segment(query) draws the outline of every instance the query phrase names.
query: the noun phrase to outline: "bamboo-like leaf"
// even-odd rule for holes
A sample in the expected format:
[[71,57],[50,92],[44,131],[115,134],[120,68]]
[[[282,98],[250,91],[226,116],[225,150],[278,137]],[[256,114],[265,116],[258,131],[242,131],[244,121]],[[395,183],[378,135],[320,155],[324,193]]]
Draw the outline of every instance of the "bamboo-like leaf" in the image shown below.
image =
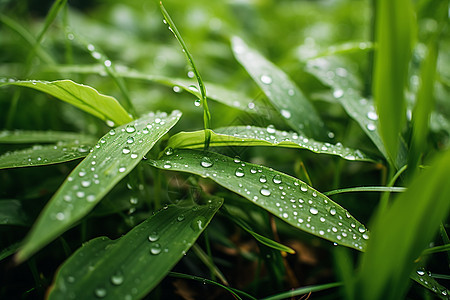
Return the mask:
[[97,138],[93,136],[74,132],[54,131],[39,131],[17,130],[11,131],[5,130],[7,131],[0,131],[0,143],[20,144],[21,143],[47,143],[68,142],[72,142],[82,144],[84,143],[89,144],[94,144],[97,140]]
[[17,255],[16,259],[21,262],[69,228],[88,213],[102,198],[107,193],[138,164],[143,157],[162,136],[177,122],[181,115],[180,111],[174,111],[170,116],[165,113],[149,114],[135,121],[112,130],[100,139],[91,152],[71,173],[44,209],[28,235],[24,245]]
[[357,296],[361,299],[403,299],[408,283],[408,276],[414,271],[416,259],[427,246],[437,231],[442,220],[448,215],[450,208],[450,187],[447,182],[450,175],[450,152],[446,151],[435,163],[412,181],[407,191],[399,196],[386,213],[377,217],[374,223],[371,239],[368,245],[366,254],[362,257],[360,277]]
[[284,118],[291,128],[298,132],[320,140],[328,140],[328,134],[323,122],[312,105],[306,98],[301,91],[288,76],[284,72],[269,61],[258,52],[247,45],[243,40],[238,37],[232,37],[232,44],[233,53],[238,61],[246,70],[253,79],[264,92],[274,106]]
[[[277,130],[271,125],[266,128],[247,126],[226,127],[217,129],[211,132],[211,147],[218,146],[276,146],[281,147],[306,149],[315,153],[319,153],[339,156],[347,160],[358,161],[368,161],[372,162],[377,161],[361,151],[345,147],[341,144],[332,144],[325,142],[319,142],[293,132],[281,131]],[[197,131],[193,132],[181,132],[171,137],[167,147],[178,148],[184,148],[197,149],[202,147],[202,141],[203,131]]]
[[158,160],[148,160],[149,164],[162,169],[192,173],[209,178],[228,189],[240,195],[266,210],[293,226],[315,235],[339,244],[360,250],[364,249],[369,236],[366,228],[343,208],[324,195],[297,179],[269,168],[248,163],[212,152],[206,152],[191,150],[175,150],[170,152],[166,152],[165,156]]
[[12,85],[28,87],[41,91],[73,105],[101,119],[111,126],[124,124],[130,122],[132,119],[126,111],[115,98],[101,94],[96,90],[89,86],[76,83],[70,80],[48,81],[41,81],[34,80],[30,81],[11,81],[0,83],[0,86]]
[[222,199],[211,199],[206,205],[182,206],[170,205],[136,227],[122,237],[116,240],[111,240],[106,237],[102,237],[91,240],[73,254],[61,267],[49,292],[49,299],[66,299],[70,298],[83,299],[101,298],[105,297],[113,299],[141,299],[159,283],[195,242],[222,204]]
[[93,145],[79,144],[70,144],[61,143],[53,145],[35,145],[30,148],[8,152],[0,156],[0,169],[22,167],[40,166],[60,163],[70,161],[84,157],[88,154],[92,146]]
[[424,287],[428,289],[433,292],[442,299],[448,299],[450,294],[450,290],[449,290],[437,282],[434,278],[429,275],[432,274],[422,268],[418,268],[420,269],[415,270],[411,276],[409,277]]

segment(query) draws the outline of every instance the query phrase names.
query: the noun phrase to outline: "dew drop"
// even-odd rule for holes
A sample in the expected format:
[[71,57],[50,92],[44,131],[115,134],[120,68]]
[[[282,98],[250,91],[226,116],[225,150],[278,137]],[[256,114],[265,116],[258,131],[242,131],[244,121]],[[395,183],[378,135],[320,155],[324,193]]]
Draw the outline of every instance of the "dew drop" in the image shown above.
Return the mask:
[[367,129],[370,131],[374,131],[376,129],[376,125],[372,123],[368,123],[370,124],[367,124]]
[[155,231],[153,232],[148,236],[148,240],[151,242],[155,242],[155,241],[159,240],[159,236],[157,232]]
[[104,64],[106,67],[111,67],[112,64],[110,60],[106,60],[105,59]]
[[130,144],[134,143],[134,137],[128,137],[127,139],[127,143]]
[[344,92],[342,89],[336,89],[335,91],[334,89],[333,95],[335,98],[339,98],[343,96]]
[[273,182],[276,184],[280,184],[282,181],[281,176],[278,174],[273,177]]
[[235,175],[238,177],[243,177],[245,175],[244,172],[243,168],[239,167],[238,167],[235,172]]
[[139,156],[138,155],[137,153],[133,153],[129,156],[133,159],[135,159]]
[[174,151],[173,148],[169,147],[165,150],[165,155],[169,156],[173,154]]
[[128,133],[132,133],[136,131],[136,128],[132,125],[127,125],[126,128],[126,132]]
[[91,181],[87,180],[83,180],[82,182],[81,180],[81,186],[84,187],[89,187],[91,185]]
[[250,173],[254,174],[257,173],[257,169],[254,167],[253,166],[250,170]]
[[126,167],[119,167],[118,171],[121,173],[125,172],[126,171]]
[[110,280],[112,284],[117,286],[122,284],[124,281],[124,277],[121,271],[117,271],[114,275],[111,276]]
[[271,195],[271,193],[267,186],[265,184],[260,190],[261,195],[266,196],[266,197]]
[[209,157],[205,156],[201,159],[200,165],[205,168],[208,168],[213,166],[213,162],[212,161]]
[[86,198],[86,199],[88,202],[92,202],[95,201],[95,196],[93,195],[88,195]]
[[98,288],[94,290],[94,293],[96,297],[100,298],[104,298],[107,294],[107,293],[106,289],[102,288]]
[[335,214],[336,216],[336,210],[333,208],[331,208],[329,212],[330,212],[330,214],[334,216]]
[[307,192],[307,187],[305,185],[301,185],[300,189],[301,189],[302,192]]
[[421,276],[425,275],[425,271],[423,270],[417,270],[416,273],[420,276]]
[[150,249],[150,253],[154,255],[159,255],[157,254],[161,253],[161,245],[158,243],[156,243],[152,245]]
[[272,125],[268,125],[266,129],[268,133],[272,133],[271,134],[276,132],[276,130],[274,126]]
[[369,239],[369,235],[366,233],[364,233],[363,236],[364,239],[367,240]]
[[362,225],[358,227],[358,231],[361,233],[364,233],[366,230]]
[[163,166],[165,169],[170,169],[172,166],[170,161],[166,161]]
[[83,177],[87,174],[86,173],[85,171],[81,171],[77,174],[81,177]]
[[265,175],[261,175],[259,179],[260,182],[262,183],[266,183],[267,181],[266,176]]
[[172,88],[175,93],[180,93],[181,92],[181,88],[178,86],[173,86],[173,88]]
[[378,118],[378,117],[377,113],[373,111],[369,111],[367,114],[367,117],[371,120],[377,120]]
[[183,214],[181,214],[177,217],[177,221],[181,222],[184,221],[185,217]]
[[291,112],[287,110],[283,109],[280,111],[282,115],[285,119],[290,119],[291,117]]
[[56,215],[56,219],[60,221],[64,220],[65,218],[65,214],[61,212],[58,212]]
[[202,216],[196,216],[191,222],[190,226],[193,230],[197,232],[203,230],[206,224],[206,218]]
[[69,202],[73,199],[72,198],[70,195],[64,195],[63,198],[64,201]]
[[262,75],[260,78],[261,82],[265,84],[271,84],[272,82],[272,78],[270,76],[266,75]]
[[78,191],[76,194],[77,197],[79,198],[83,198],[85,195],[85,193],[81,191]]
[[201,105],[201,100],[200,99],[196,99],[194,102],[194,104],[197,108],[198,107]]
[[314,207],[311,207],[309,210],[310,213],[314,215],[317,215],[318,213],[318,209]]

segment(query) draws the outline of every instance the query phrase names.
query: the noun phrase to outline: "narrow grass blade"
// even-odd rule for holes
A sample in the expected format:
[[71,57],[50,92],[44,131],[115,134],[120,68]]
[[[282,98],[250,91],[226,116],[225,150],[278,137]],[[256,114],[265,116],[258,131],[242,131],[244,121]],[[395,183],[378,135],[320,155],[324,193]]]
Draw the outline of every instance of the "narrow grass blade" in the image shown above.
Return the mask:
[[0,169],[23,167],[40,166],[61,163],[81,158],[87,156],[93,144],[71,144],[59,143],[61,144],[49,145],[34,145],[33,147],[4,153],[5,154],[0,155]]
[[341,286],[343,284],[339,282],[335,282],[337,283],[331,283],[319,285],[312,286],[308,286],[288,291],[264,298],[261,300],[280,300],[293,297],[324,290]]
[[76,299],[89,299],[106,297],[113,299],[141,299],[147,294],[159,283],[195,242],[222,204],[222,200],[212,199],[206,205],[182,206],[170,205],[136,227],[122,237],[116,240],[111,240],[106,237],[97,238],[87,243],[75,252],[61,267],[49,292],[49,299],[67,299],[72,297]]
[[74,132],[54,131],[35,131],[19,130],[9,131],[0,131],[0,143],[12,144],[31,143],[47,143],[70,142],[82,144],[84,143],[89,144],[94,144],[97,140],[97,138],[93,136]]
[[48,81],[39,81],[34,80],[30,81],[11,81],[0,83],[0,86],[12,85],[28,87],[41,91],[73,105],[101,119],[111,126],[120,125],[130,122],[132,119],[126,111],[115,98],[101,94],[93,88],[86,85],[76,83],[70,80]]
[[329,139],[328,134],[323,122],[312,105],[289,77],[281,70],[269,61],[258,52],[247,45],[243,40],[238,37],[232,37],[232,44],[233,53],[238,61],[246,70],[253,79],[264,92],[274,106],[286,121],[295,131],[320,140],[325,140]]
[[170,116],[165,113],[150,114],[130,123],[112,130],[100,139],[91,152],[71,173],[44,209],[28,235],[24,244],[15,259],[19,262],[24,260],[64,232],[93,209],[96,204],[123,178],[138,164],[143,157],[162,136],[168,132],[171,127],[175,125],[182,114],[178,111],[174,111]]
[[209,279],[203,278],[197,276],[184,274],[176,272],[171,272],[170,271],[169,276],[179,278],[193,280],[200,282],[204,284],[206,283],[218,286],[226,290],[232,294],[235,298],[236,299],[241,299],[238,294],[240,294],[250,299],[255,300],[257,299],[248,294],[242,291],[232,288],[231,288]]
[[408,277],[416,267],[414,262],[426,247],[438,229],[443,218],[447,216],[450,209],[450,187],[447,182],[450,175],[450,152],[448,151],[435,161],[435,163],[412,181],[407,191],[399,196],[386,213],[377,217],[374,223],[371,238],[368,245],[366,254],[362,257],[359,284],[356,295],[363,299],[403,299],[408,285]]
[[320,237],[342,245],[360,250],[364,249],[369,236],[365,227],[353,217],[343,208],[324,195],[297,179],[287,175],[265,167],[248,163],[212,152],[206,152],[191,150],[174,150],[171,155],[166,155],[158,160],[148,160],[149,164],[162,169],[187,172],[209,178],[226,188],[238,194],[271,213],[293,226]]
[[425,249],[422,253],[422,255],[429,255],[434,253],[445,252],[450,251],[450,244],[444,244],[446,245],[437,246],[430,248]]
[[286,252],[291,254],[295,254],[295,250],[289,247],[279,243],[271,239],[259,234],[252,230],[248,224],[244,221],[242,219],[238,218],[227,212],[224,214],[229,218],[236,224],[247,232],[251,235],[259,242],[264,245],[273,249]]
[[[325,142],[319,142],[296,133],[276,130],[272,125],[265,128],[249,126],[236,126],[234,127],[227,127],[216,129],[211,132],[211,146],[273,146],[291,148],[307,149],[315,153],[325,154],[339,156],[347,160],[356,161],[363,161],[374,162],[377,160],[369,156],[357,149],[353,149],[345,147],[341,144],[332,144]],[[181,132],[171,137],[167,147],[178,148],[188,148],[192,149],[201,148],[203,131],[196,131],[194,132]]]
[[[261,115],[267,115],[272,112],[273,108],[261,103],[255,103],[253,99],[238,91],[232,90],[219,84],[205,81],[204,84],[207,89],[207,95],[209,99],[240,110],[245,112],[258,114]],[[116,71],[118,76],[129,79],[135,79],[158,83],[173,88],[174,92],[180,92],[183,90],[190,93],[200,100],[201,98],[201,94],[195,84],[195,81],[187,79],[167,77],[158,75],[147,74],[134,70],[121,68],[121,71]],[[103,70],[103,66],[99,65],[60,65],[58,66],[50,66],[48,70],[64,73],[87,74],[102,74]]]
[[405,192],[407,189],[404,187],[394,187],[374,186],[364,186],[360,187],[356,187],[339,189],[327,192],[324,192],[324,195],[329,196],[342,193],[355,192]]
[[201,76],[198,70],[195,65],[193,58],[188,49],[182,37],[167,11],[163,5],[161,0],[160,2],[160,8],[162,13],[164,17],[164,23],[168,25],[169,30],[173,33],[180,45],[194,73],[198,83],[200,91],[201,97],[201,103],[203,106],[203,117],[205,133],[205,145],[204,147],[206,151],[209,147],[210,139],[210,134],[207,129],[211,129],[211,115],[208,107],[207,100],[206,90]]
[[404,90],[406,86],[410,59],[414,25],[413,20],[413,12],[412,1],[408,0],[400,0],[396,1],[386,0],[380,0],[375,2],[376,7],[375,22],[375,39],[377,46],[375,50],[374,72],[373,79],[373,93],[379,117],[379,133],[382,138],[390,162],[395,163],[399,146],[399,138],[405,124],[406,116],[406,106],[404,94]]
[[0,262],[5,259],[12,255],[13,254],[19,249],[20,245],[20,243],[15,243],[5,248],[0,251]]

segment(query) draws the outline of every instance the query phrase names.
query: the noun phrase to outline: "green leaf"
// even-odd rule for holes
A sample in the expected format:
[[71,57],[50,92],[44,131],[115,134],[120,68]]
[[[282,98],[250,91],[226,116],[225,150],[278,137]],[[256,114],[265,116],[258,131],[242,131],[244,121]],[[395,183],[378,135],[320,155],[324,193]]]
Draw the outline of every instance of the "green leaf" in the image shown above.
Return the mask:
[[450,294],[450,290],[449,290],[437,282],[434,278],[430,276],[429,272],[428,272],[422,268],[418,268],[420,269],[415,270],[411,276],[409,277],[424,287],[435,293],[438,296],[443,299],[448,299]]
[[328,134],[323,122],[312,105],[306,98],[301,91],[289,77],[284,72],[269,61],[254,49],[250,48],[243,40],[238,37],[232,37],[232,44],[233,53],[238,61],[246,70],[253,79],[264,92],[274,106],[284,118],[286,122],[293,129],[298,132],[320,140],[328,140]]
[[333,91],[333,96],[341,105],[350,117],[355,120],[366,134],[372,141],[382,154],[387,158],[387,154],[380,136],[377,129],[379,126],[378,116],[375,110],[373,100],[364,98],[359,92],[361,85],[357,77],[354,76],[352,71],[345,68],[346,64],[344,61],[335,57],[327,57],[309,60],[305,66],[305,70],[319,79],[324,84],[331,87]]
[[107,297],[113,299],[141,299],[153,289],[185,254],[194,243],[222,204],[222,199],[211,199],[206,205],[180,206],[170,205],[136,227],[122,237],[116,240],[111,240],[106,237],[102,237],[91,240],[73,254],[61,267],[49,292],[49,299],[87,299]]
[[130,122],[132,119],[115,98],[101,94],[93,88],[86,85],[76,83],[70,80],[48,81],[39,81],[33,80],[31,81],[11,81],[0,83],[0,86],[13,85],[28,87],[41,91],[73,105],[101,119],[111,126],[124,124]]
[[447,182],[450,175],[450,150],[440,157],[432,166],[428,168],[411,182],[407,191],[399,196],[388,210],[382,215],[378,215],[374,223],[370,241],[369,241],[366,254],[363,256],[360,268],[359,293],[359,299],[403,299],[408,285],[408,277],[416,267],[415,261],[433,238],[443,218],[447,216],[450,209],[450,187]]
[[400,0],[396,1],[386,0],[379,0],[375,2],[376,15],[375,13],[375,43],[376,41],[373,81],[373,93],[380,121],[379,124],[379,133],[382,138],[390,162],[395,163],[397,156],[399,145],[399,137],[405,125],[406,115],[406,106],[404,92],[407,82],[409,62],[410,60],[414,26],[413,19],[413,5],[411,0]]
[[79,143],[94,144],[97,140],[97,138],[93,136],[74,132],[54,131],[37,131],[17,130],[11,131],[5,130],[7,131],[0,131],[0,143],[20,144],[21,143],[46,143],[69,142]]
[[[218,128],[211,132],[211,146],[274,146],[281,147],[306,149],[315,153],[319,153],[339,156],[347,160],[358,161],[364,161],[375,162],[376,160],[363,153],[362,151],[345,147],[341,144],[332,144],[325,142],[319,142],[293,132],[281,131],[277,130],[271,125],[265,128],[250,126],[241,126]],[[203,139],[202,141],[203,131],[197,131],[193,132],[180,132],[171,137],[168,143],[168,147],[177,148],[185,148],[196,149],[202,147]]]
[[30,218],[25,212],[22,205],[21,201],[12,199],[13,200],[0,200],[0,225],[12,225],[25,226],[29,226],[30,222]]
[[70,161],[84,157],[88,154],[92,145],[78,144],[69,144],[61,143],[54,145],[35,145],[30,148],[8,152],[0,156],[0,169],[21,167],[40,166],[60,163]]
[[174,111],[170,116],[165,113],[149,114],[135,121],[112,130],[100,139],[92,151],[71,173],[43,210],[27,237],[24,245],[17,255],[16,259],[21,262],[71,227],[93,209],[96,204],[123,178],[138,164],[143,157],[162,136],[177,122],[181,115],[180,111]]
[[269,168],[248,163],[212,152],[206,152],[191,150],[174,150],[170,155],[166,155],[158,160],[148,160],[149,164],[162,169],[192,173],[211,179],[226,188],[238,194],[295,227],[320,237],[342,245],[364,251],[368,237],[368,233],[365,227],[353,217],[343,208],[324,195],[297,179]]

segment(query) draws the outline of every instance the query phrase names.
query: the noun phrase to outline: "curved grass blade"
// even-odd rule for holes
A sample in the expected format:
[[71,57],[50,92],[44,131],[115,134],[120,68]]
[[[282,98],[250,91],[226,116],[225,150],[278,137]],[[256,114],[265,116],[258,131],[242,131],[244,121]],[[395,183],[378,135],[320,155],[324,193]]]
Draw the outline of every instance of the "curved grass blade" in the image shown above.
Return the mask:
[[232,294],[235,298],[236,299],[243,299],[237,294],[241,294],[246,297],[253,300],[257,300],[254,297],[242,291],[232,288],[226,286],[215,281],[204,278],[199,277],[197,276],[184,274],[176,272],[171,272],[170,271],[169,276],[179,278],[193,280],[203,283],[203,284],[206,283],[218,286],[226,290]]
[[238,218],[227,212],[224,214],[229,218],[236,224],[247,232],[251,235],[259,242],[264,245],[273,249],[286,252],[291,254],[295,254],[295,250],[289,247],[279,243],[271,239],[261,235],[252,230],[248,224],[244,221]]
[[403,192],[407,190],[405,187],[397,187],[371,186],[364,186],[360,187],[356,187],[339,189],[338,189],[327,192],[324,192],[324,195],[329,196],[342,193],[355,192]]
[[166,155],[158,160],[148,160],[149,164],[158,168],[175,171],[181,171],[195,174],[211,179],[226,188],[242,196],[293,226],[317,236],[339,244],[359,250],[364,250],[369,236],[365,227],[353,217],[343,208],[324,195],[297,179],[269,168],[248,163],[212,152],[206,152],[191,150],[174,150],[171,155]]
[[0,169],[49,165],[75,160],[87,156],[93,144],[88,145],[86,144],[71,144],[60,143],[53,145],[34,145],[33,147],[4,153],[5,154],[0,155]]
[[182,37],[167,11],[163,5],[161,0],[160,3],[160,8],[165,20],[164,23],[168,25],[169,30],[173,33],[180,45],[194,73],[198,83],[200,91],[201,97],[201,103],[203,106],[203,117],[205,133],[205,143],[204,148],[206,151],[209,147],[210,139],[210,134],[207,129],[211,129],[211,115],[208,107],[207,100],[206,90],[201,76],[198,70],[195,65],[193,58],[188,49]]
[[[218,128],[211,132],[211,146],[271,146],[306,149],[316,153],[326,154],[339,156],[347,160],[356,161],[361,161],[376,162],[376,159],[372,158],[361,151],[345,147],[341,144],[332,144],[325,142],[319,142],[296,133],[276,130],[272,125],[265,128],[250,126],[236,126],[230,127]],[[201,148],[203,131],[196,131],[192,132],[181,132],[176,134],[169,139],[168,147],[177,148],[187,148],[194,149]]]
[[[215,83],[203,81],[207,91],[208,99],[221,103],[230,107],[238,109],[249,113],[253,113],[261,115],[267,115],[273,111],[273,108],[263,104],[264,103],[255,103],[253,99],[238,91],[235,91]],[[135,70],[120,68],[120,71],[116,70],[118,76],[129,79],[135,79],[158,83],[172,88],[176,92],[183,90],[190,93],[199,99],[201,98],[201,94],[195,85],[194,81],[186,79],[167,77],[158,75],[146,74]],[[88,74],[102,74],[103,69],[104,67],[100,65],[60,65],[58,66],[51,66],[47,69],[65,73]]]
[[238,37],[232,37],[232,44],[233,53],[238,61],[246,70],[253,79],[264,92],[274,106],[284,118],[287,124],[297,132],[302,133],[320,140],[329,140],[328,133],[322,121],[313,106],[289,77],[281,70],[269,61],[258,52],[247,45],[243,40]]
[[76,83],[70,80],[48,81],[39,81],[33,80],[31,81],[11,81],[0,83],[0,86],[13,85],[32,88],[48,94],[77,107],[97,117],[106,122],[110,126],[121,125],[130,122],[132,119],[126,111],[115,98],[101,94],[96,90],[89,86]]
[[373,227],[371,238],[368,244],[367,251],[361,262],[358,287],[356,295],[361,299],[403,299],[408,285],[408,276],[414,271],[416,259],[428,245],[439,228],[441,222],[448,214],[450,210],[450,187],[447,182],[450,175],[450,150],[436,159],[433,165],[414,178],[410,184],[408,190],[397,198],[386,212],[376,217]]
[[337,283],[331,283],[319,285],[311,286],[304,287],[285,292],[279,294],[264,298],[261,300],[280,300],[297,296],[310,293],[324,290],[341,286],[343,284],[339,282],[335,282]]
[[175,125],[182,114],[178,111],[174,111],[170,116],[165,113],[151,113],[135,121],[112,130],[100,139],[91,152],[71,173],[43,210],[27,237],[24,245],[16,256],[17,261],[21,262],[61,234],[92,210],[95,205],[123,178],[138,164],[143,157],[162,136],[168,132],[171,127]]
[[88,242],[74,253],[61,267],[49,292],[49,299],[67,299],[71,297],[75,299],[89,299],[106,297],[112,299],[141,299],[156,286],[183,256],[194,243],[222,204],[222,199],[211,199],[206,205],[182,206],[171,205],[164,209],[134,228],[124,236],[116,240],[111,240],[105,237],[97,238]]
[[11,131],[5,130],[7,131],[0,131],[0,143],[18,144],[25,143],[44,143],[71,142],[83,144],[83,143],[90,144],[94,144],[97,140],[97,138],[93,136],[74,132],[54,131],[37,131],[17,130]]

